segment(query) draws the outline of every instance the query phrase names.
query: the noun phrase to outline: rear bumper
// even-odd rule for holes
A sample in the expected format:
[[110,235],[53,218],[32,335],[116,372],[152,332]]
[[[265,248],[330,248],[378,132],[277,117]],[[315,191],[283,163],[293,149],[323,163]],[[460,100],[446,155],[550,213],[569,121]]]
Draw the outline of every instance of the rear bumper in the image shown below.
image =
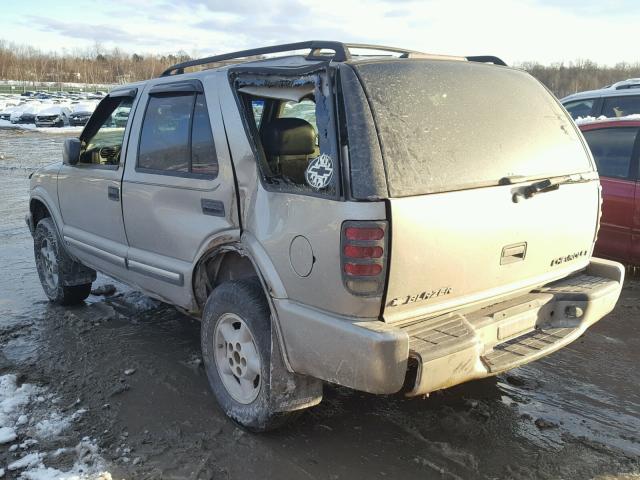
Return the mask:
[[360,321],[335,317],[285,300],[275,300],[281,333],[291,367],[294,371],[353,388],[373,393],[395,393],[406,384],[410,395],[420,395],[475,379],[491,376],[537,359],[556,351],[582,335],[586,329],[613,309],[619,297],[624,277],[624,268],[619,263],[593,258],[586,270],[513,299],[475,311],[461,313],[455,312],[442,317],[422,320],[398,327],[378,321]]

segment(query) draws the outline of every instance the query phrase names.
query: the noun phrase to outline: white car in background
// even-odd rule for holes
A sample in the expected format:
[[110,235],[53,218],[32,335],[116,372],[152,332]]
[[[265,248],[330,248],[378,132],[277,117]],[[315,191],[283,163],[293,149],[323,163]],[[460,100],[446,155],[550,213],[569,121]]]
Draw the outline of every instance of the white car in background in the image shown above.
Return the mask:
[[38,113],[49,105],[44,105],[40,102],[33,101],[23,105],[13,112],[10,119],[11,123],[18,124],[31,124],[35,123],[35,118]]
[[15,106],[11,105],[13,106],[7,106],[0,110],[0,120],[9,121],[10,121],[11,115],[13,112],[20,108],[19,106]]
[[35,119],[35,123],[36,127],[61,127],[69,125],[69,118],[71,114],[71,110],[67,106],[61,105],[54,105],[43,109],[36,114]]
[[2,96],[4,97],[0,97],[0,112],[4,111],[5,109],[9,107],[18,105],[20,102],[19,100],[6,96]]
[[70,125],[75,126],[84,126],[87,122],[95,109],[98,103],[99,102],[92,102],[88,101],[86,102],[82,102],[72,105],[72,110],[69,119]]

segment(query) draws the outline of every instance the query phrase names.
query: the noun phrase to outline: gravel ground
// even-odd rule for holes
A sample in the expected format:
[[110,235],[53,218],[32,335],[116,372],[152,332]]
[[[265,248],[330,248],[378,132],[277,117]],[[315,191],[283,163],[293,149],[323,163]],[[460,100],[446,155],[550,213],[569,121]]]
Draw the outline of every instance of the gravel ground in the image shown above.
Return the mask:
[[[249,435],[225,419],[210,393],[199,352],[199,324],[167,306],[151,300],[101,275],[96,285],[114,284],[116,290],[108,295],[92,295],[86,305],[68,310],[48,304],[41,289],[34,266],[31,239],[24,223],[29,173],[39,166],[59,159],[63,136],[40,132],[0,130],[0,415],[13,415],[15,438],[0,445],[0,466],[7,478],[69,478],[163,478],[242,479],[479,478],[530,479],[563,478],[640,479],[640,322],[640,280],[628,280],[616,310],[567,348],[547,358],[493,379],[469,383],[425,398],[407,399],[397,396],[372,396],[327,384],[323,402],[284,430],[264,435]],[[15,461],[33,465],[8,469]],[[15,400],[21,391],[25,399],[20,405]]]

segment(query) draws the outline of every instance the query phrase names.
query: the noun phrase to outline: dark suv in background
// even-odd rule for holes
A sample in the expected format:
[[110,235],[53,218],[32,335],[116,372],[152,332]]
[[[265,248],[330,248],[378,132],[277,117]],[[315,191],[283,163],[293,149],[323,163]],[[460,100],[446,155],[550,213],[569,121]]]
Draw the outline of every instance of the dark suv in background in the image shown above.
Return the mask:
[[598,117],[603,116],[611,118],[618,118],[640,113],[640,78],[632,78],[612,84],[601,89],[575,93],[564,98],[560,101],[574,119],[589,117]]

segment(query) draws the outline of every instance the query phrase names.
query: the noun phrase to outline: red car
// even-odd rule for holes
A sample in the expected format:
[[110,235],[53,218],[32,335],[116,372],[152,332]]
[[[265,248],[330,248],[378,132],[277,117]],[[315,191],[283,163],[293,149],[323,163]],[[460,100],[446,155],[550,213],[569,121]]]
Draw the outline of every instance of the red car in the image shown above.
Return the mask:
[[595,255],[604,257],[633,265],[640,265],[640,181],[639,168],[640,138],[638,134],[640,127],[640,120],[617,120],[613,119],[583,124],[579,126],[592,151],[600,177],[603,193],[602,214],[599,233],[595,248]]

